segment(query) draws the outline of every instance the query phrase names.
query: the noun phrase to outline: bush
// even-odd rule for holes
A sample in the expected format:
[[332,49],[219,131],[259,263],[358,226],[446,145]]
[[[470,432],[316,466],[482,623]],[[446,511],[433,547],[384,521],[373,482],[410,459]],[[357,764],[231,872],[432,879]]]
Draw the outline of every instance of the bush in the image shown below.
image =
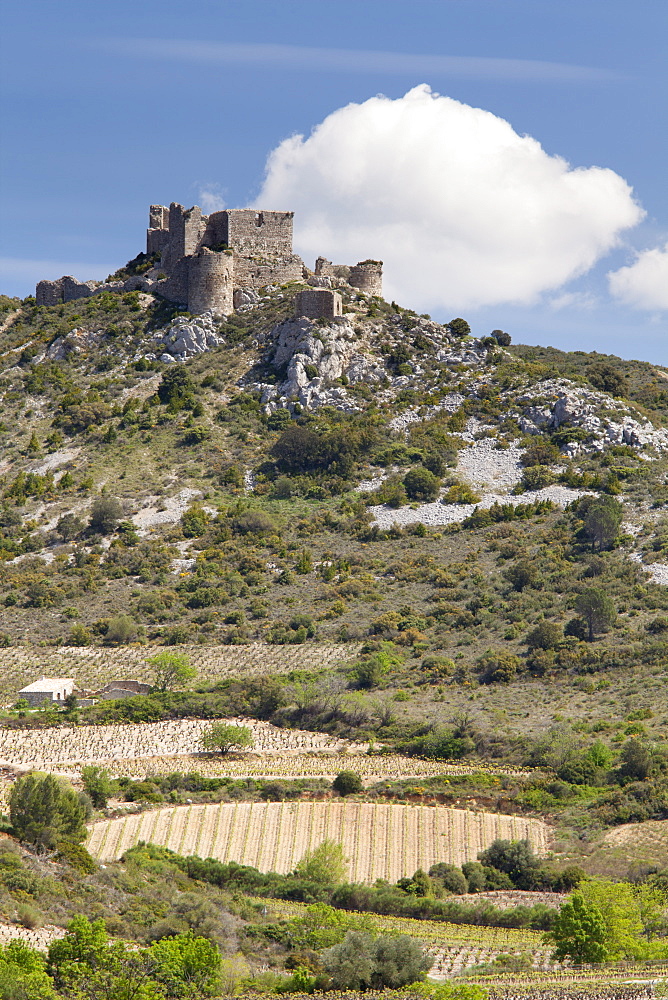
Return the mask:
[[362,792],[364,787],[360,775],[353,771],[346,770],[339,773],[332,782],[332,788],[342,796],[345,796]]
[[458,338],[462,338],[471,334],[471,328],[467,321],[459,317],[458,317],[446,324],[451,334]]
[[89,525],[94,530],[106,534],[113,532],[123,516],[123,509],[119,500],[114,497],[101,496],[92,505]]
[[129,616],[125,614],[121,614],[110,618],[105,636],[105,642],[112,644],[127,644],[136,640],[138,635],[137,623]]
[[60,841],[56,846],[56,856],[58,860],[67,864],[72,868],[82,874],[92,874],[98,870],[98,864],[83,845],[74,843],[67,841]]
[[175,410],[186,408],[193,400],[195,387],[185,366],[176,364],[163,373],[157,392],[160,402]]
[[434,473],[423,467],[419,467],[410,470],[404,477],[403,484],[407,495],[409,499],[423,502],[429,502],[435,500],[438,496],[440,485],[440,479]]
[[236,516],[232,519],[232,526],[234,531],[241,534],[254,534],[259,535],[274,534],[278,533],[278,528],[271,516],[260,510],[248,510]]
[[563,639],[563,633],[560,626],[552,622],[546,621],[542,621],[527,635],[526,642],[529,649],[542,649],[544,650],[553,649],[559,646]]
[[507,683],[514,679],[521,666],[521,662],[517,656],[504,650],[488,650],[475,662],[480,672],[480,681],[485,684],[494,683]]
[[454,865],[445,863],[437,863],[430,868],[428,873],[430,878],[441,885],[447,891],[454,894],[464,894],[468,892],[468,882],[461,869]]
[[541,489],[554,483],[556,479],[556,475],[550,467],[546,465],[539,464],[525,467],[522,476],[521,484],[524,489],[529,491],[533,491]]
[[419,942],[405,935],[380,935],[375,939],[369,934],[350,930],[341,943],[325,950],[322,955],[323,963],[331,978],[332,988],[339,990],[361,990],[386,987],[394,989],[423,980],[433,961]]
[[87,833],[85,825],[90,806],[89,802],[85,796],[78,795],[70,785],[54,776],[35,772],[17,780],[11,788],[9,799],[11,823],[18,839],[36,847],[52,849],[60,842],[67,840],[76,843],[83,841]]

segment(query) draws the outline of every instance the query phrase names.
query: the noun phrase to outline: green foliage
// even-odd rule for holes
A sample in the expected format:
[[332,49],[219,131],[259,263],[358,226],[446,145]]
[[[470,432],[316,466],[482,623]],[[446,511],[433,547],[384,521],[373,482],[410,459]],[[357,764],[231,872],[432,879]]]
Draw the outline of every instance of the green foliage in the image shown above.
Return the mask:
[[166,370],[163,374],[157,392],[160,402],[168,406],[175,411],[189,407],[194,399],[195,386],[191,379],[187,369],[184,365],[176,364]]
[[184,511],[181,518],[181,522],[183,533],[186,538],[195,538],[203,536],[206,532],[210,520],[210,516],[206,510],[197,504],[193,504],[188,510]]
[[440,482],[439,478],[426,468],[417,467],[408,471],[403,480],[403,484],[407,495],[409,499],[421,502],[429,502],[435,500],[438,496],[440,486]]
[[488,649],[476,662],[476,666],[479,670],[481,683],[508,683],[515,678],[521,666],[521,662],[517,656],[503,649],[492,650]]
[[114,786],[107,769],[94,765],[87,765],[82,768],[81,775],[84,789],[95,807],[102,808],[106,807],[108,798],[111,796],[114,790]]
[[226,754],[234,750],[240,750],[253,746],[253,735],[249,727],[219,722],[215,722],[201,735],[201,745],[204,750]]
[[298,863],[295,869],[295,875],[305,880],[332,886],[344,881],[347,873],[347,864],[348,860],[344,855],[342,845],[332,840],[325,839],[319,846],[307,852]]
[[334,989],[364,990],[370,988],[397,988],[423,980],[433,961],[426,953],[420,943],[405,935],[380,935],[374,939],[370,934],[350,930],[342,942],[323,952],[322,961],[331,978],[331,983]]
[[605,924],[600,910],[594,905],[587,902],[581,892],[574,892],[567,903],[562,905],[552,930],[545,935],[546,942],[555,943],[554,956],[559,961],[569,960],[577,964],[601,963],[610,956],[605,942],[607,937]]
[[350,770],[345,770],[338,773],[332,783],[332,789],[337,792],[342,796],[345,796],[362,792],[364,788],[362,781],[358,773]]
[[117,498],[109,496],[101,496],[92,504],[90,519],[90,527],[94,530],[106,534],[113,532],[116,528],[123,515],[123,509],[121,503]]
[[51,978],[46,971],[46,961],[43,955],[23,941],[17,939],[4,946],[0,946],[0,997],[4,1000],[55,1000],[56,995]]
[[541,649],[545,650],[557,648],[563,640],[563,629],[556,623],[544,620],[528,633],[526,640],[527,645],[529,649]]
[[596,548],[600,551],[611,547],[618,535],[623,515],[623,506],[612,497],[606,495],[598,497],[585,497],[579,501],[577,509],[579,515],[583,518],[586,537],[591,541],[592,549]]
[[62,779],[35,772],[18,779],[12,786],[9,797],[10,819],[17,837],[23,842],[38,848],[52,849],[61,841],[69,840],[75,843],[83,841],[86,836],[85,822],[87,818],[86,802]]
[[575,610],[587,624],[589,642],[593,641],[596,635],[606,631],[613,625],[617,615],[615,605],[604,588],[597,587],[584,590],[577,596],[575,603]]
[[215,997],[221,994],[221,955],[215,944],[203,937],[197,937],[190,932],[163,939],[152,944],[146,953],[151,965],[151,975],[164,990],[167,997],[191,997],[195,1000],[201,997]]
[[126,614],[118,614],[109,619],[105,634],[105,641],[110,644],[119,645],[127,644],[136,641],[138,634],[137,624],[132,617]]
[[196,676],[196,671],[191,665],[187,657],[180,654],[165,652],[150,658],[147,662],[153,669],[153,682],[156,690],[162,692],[169,691],[176,687],[181,686]]
[[484,851],[477,856],[482,864],[496,869],[508,875],[515,887],[523,889],[529,889],[534,888],[534,875],[540,864],[528,839],[513,841],[497,839]]
[[459,317],[452,320],[447,323],[447,326],[450,331],[455,337],[462,338],[471,335],[471,329],[467,321]]

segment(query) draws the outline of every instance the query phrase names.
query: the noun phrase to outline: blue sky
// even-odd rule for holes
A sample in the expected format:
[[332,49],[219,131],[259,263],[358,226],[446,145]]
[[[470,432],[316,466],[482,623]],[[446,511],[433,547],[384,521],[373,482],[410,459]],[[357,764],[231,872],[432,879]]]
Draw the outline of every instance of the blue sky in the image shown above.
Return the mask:
[[347,255],[384,256],[388,286],[402,303],[443,320],[464,314],[478,335],[503,327],[519,342],[601,351],[668,364],[668,189],[666,177],[668,78],[665,56],[668,16],[666,0],[440,0],[340,0],[335,4],[296,0],[201,0],[103,4],[29,1],[5,6],[1,31],[3,125],[0,292],[28,295],[40,277],[103,277],[143,248],[148,204],[175,201],[234,207],[262,201],[263,208],[295,209],[296,246],[311,266],[314,252],[349,263]]

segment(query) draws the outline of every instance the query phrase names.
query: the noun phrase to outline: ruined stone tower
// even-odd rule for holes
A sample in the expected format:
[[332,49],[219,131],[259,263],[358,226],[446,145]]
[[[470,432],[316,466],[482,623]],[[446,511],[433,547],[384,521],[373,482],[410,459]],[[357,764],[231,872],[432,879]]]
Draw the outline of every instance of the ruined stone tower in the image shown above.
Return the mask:
[[[154,259],[149,270],[122,281],[80,282],[68,276],[54,281],[42,281],[36,286],[37,305],[52,305],[109,290],[122,291],[141,290],[158,295],[197,314],[210,310],[216,315],[228,315],[234,311],[235,293],[256,292],[265,286],[301,281],[318,286],[348,285],[370,295],[382,295],[382,262],[369,260],[353,265],[335,265],[321,257],[316,262],[315,273],[309,271],[300,257],[294,254],[292,244],[294,213],[248,209],[227,209],[204,216],[198,206],[187,209],[175,202],[168,206],[150,205],[145,254]],[[334,310],[331,295],[316,307],[315,298],[308,299],[308,310],[324,309],[328,313]]]

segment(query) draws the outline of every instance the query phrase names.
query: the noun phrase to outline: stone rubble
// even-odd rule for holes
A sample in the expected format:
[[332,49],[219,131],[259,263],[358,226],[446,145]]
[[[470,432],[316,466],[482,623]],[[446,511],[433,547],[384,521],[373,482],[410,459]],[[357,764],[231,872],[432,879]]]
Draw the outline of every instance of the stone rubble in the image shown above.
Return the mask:
[[495,503],[518,505],[548,499],[563,508],[588,492],[560,486],[550,486],[537,491],[533,491],[517,496],[487,493],[478,504],[446,504],[439,501],[394,509],[384,505],[372,506],[368,508],[374,519],[374,524],[383,529],[388,529],[394,525],[401,526],[418,523],[422,523],[428,526],[442,526],[463,521],[478,508],[487,509]]

